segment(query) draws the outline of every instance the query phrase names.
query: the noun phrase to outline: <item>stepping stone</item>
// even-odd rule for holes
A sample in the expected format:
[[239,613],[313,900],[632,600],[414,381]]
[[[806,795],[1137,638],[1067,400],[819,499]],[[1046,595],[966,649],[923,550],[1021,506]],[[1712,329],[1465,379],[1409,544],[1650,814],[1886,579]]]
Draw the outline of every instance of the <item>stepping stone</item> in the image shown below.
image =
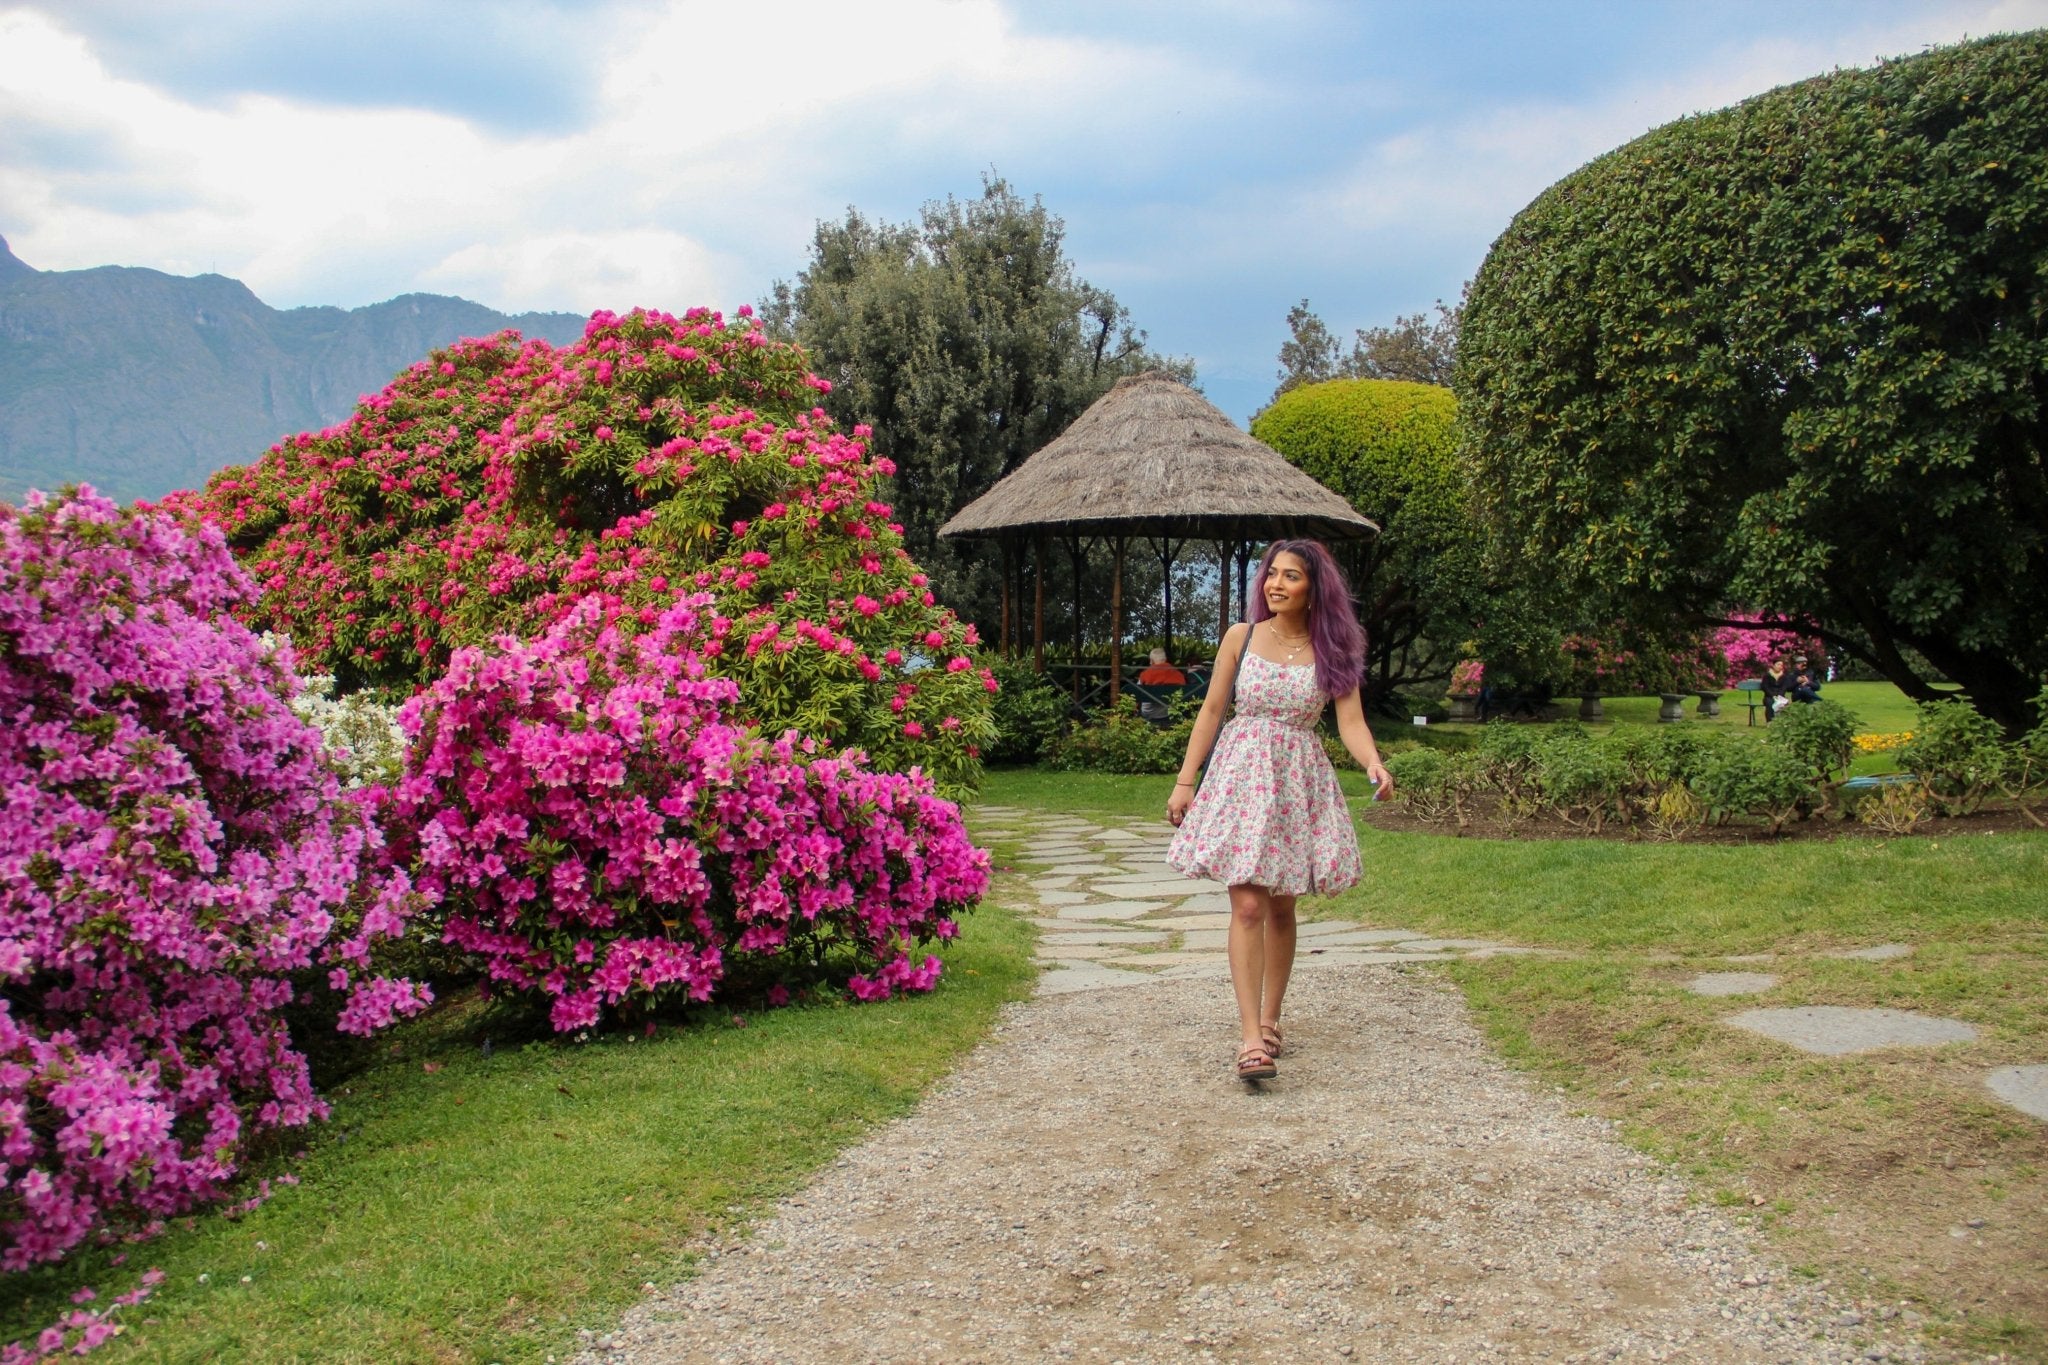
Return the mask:
[[1092,878],[1111,871],[1107,864],[1096,862],[1062,862],[1053,864],[1045,870],[1055,875],[1072,875]]
[[1095,836],[1098,841],[1112,841],[1122,843],[1136,842],[1141,840],[1144,836],[1129,830],[1117,829],[1105,829]]
[[1704,996],[1726,997],[1758,993],[1769,990],[1778,984],[1779,977],[1769,974],[1745,972],[1719,972],[1696,975],[1686,986],[1692,993]]
[[1131,920],[1160,908],[1157,902],[1145,901],[1113,900],[1063,907],[1056,913],[1060,920]]
[[1084,960],[1108,958],[1123,954],[1126,950],[1122,945],[1107,945],[1067,943],[1049,939],[1039,945],[1037,956],[1044,960]]
[[[1322,939],[1329,936],[1355,931],[1355,925],[1346,921],[1314,921],[1312,922],[1299,922],[1297,928],[1298,939]],[[1412,933],[1403,937],[1413,938]]]
[[1205,975],[1215,972],[1228,973],[1227,957],[1220,953],[1184,953],[1160,955],[1164,969],[1159,975],[1171,978],[1178,978],[1190,975]]
[[1148,974],[1110,968],[1090,963],[1055,968],[1042,973],[1038,980],[1037,991],[1041,994],[1051,995],[1106,988],[1118,988],[1144,985],[1156,978]]
[[1891,960],[1910,956],[1914,951],[1912,945],[1889,943],[1871,947],[1851,950],[1839,950],[1822,953],[1818,956],[1835,959],[1873,961]]
[[1071,875],[1047,875],[1034,873],[1029,877],[1033,887],[1040,890],[1063,889],[1070,887],[1075,878]]
[[1094,898],[1088,893],[1056,889],[1039,889],[1036,894],[1041,905],[1050,906],[1066,906],[1086,903]]
[[1933,1046],[1977,1040],[1977,1029],[1963,1022],[1890,1009],[1813,1006],[1793,1008],[1751,1010],[1728,1018],[1725,1022],[1764,1035],[1813,1054],[1840,1055],[1898,1046]]
[[1158,898],[1179,899],[1192,891],[1218,888],[1216,883],[1197,881],[1176,876],[1165,879],[1143,876],[1124,875],[1099,878],[1093,881],[1095,888],[1106,894],[1150,896]]
[[1721,960],[1729,962],[1752,963],[1761,963],[1775,960],[1775,954],[1767,953],[1735,955],[1724,956]]
[[[1230,911],[1229,897],[1226,890],[1201,891],[1180,900],[1179,909],[1187,913],[1214,913],[1227,915]],[[1210,886],[1212,883],[1188,883],[1197,886]]]
[[1316,939],[1317,946],[1348,946],[1417,941],[1412,931],[1380,929],[1350,929],[1343,932],[1324,935]]
[[1301,950],[1296,965],[1311,963],[1319,966],[1330,965],[1367,965],[1446,961],[1455,960],[1457,954],[1446,952],[1431,952],[1388,950],[1377,950],[1365,947],[1325,947],[1317,946]]
[[1402,939],[1398,944],[1399,949],[1410,952],[1442,952],[1448,950],[1493,949],[1502,946],[1490,941],[1465,939],[1424,939]]
[[1073,944],[1090,945],[1126,945],[1140,943],[1165,945],[1169,940],[1169,935],[1127,929],[1080,926],[1069,922],[1060,924],[1041,941],[1041,945]]
[[2034,1117],[2048,1121],[2048,1065],[2002,1066],[1989,1073],[1986,1083],[1993,1093],[2010,1105]]
[[1141,922],[1146,926],[1185,931],[1227,931],[1228,917],[1226,913],[1180,914],[1167,917],[1148,918]]
[[1227,947],[1228,931],[1226,927],[1191,930],[1183,933],[1181,946],[1183,951],[1221,951]]

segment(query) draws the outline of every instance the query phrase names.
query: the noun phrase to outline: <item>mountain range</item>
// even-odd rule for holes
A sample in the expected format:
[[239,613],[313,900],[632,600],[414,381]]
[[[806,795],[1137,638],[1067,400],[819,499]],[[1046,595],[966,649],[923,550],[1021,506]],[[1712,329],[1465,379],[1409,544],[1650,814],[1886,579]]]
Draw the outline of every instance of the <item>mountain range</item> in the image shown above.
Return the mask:
[[240,281],[214,274],[183,278],[148,269],[111,266],[69,271],[39,271],[18,259],[0,238],[0,500],[18,503],[26,490],[82,481],[119,500],[154,499],[178,488],[195,488],[220,467],[251,462],[282,436],[332,425],[351,413],[356,401],[438,346],[511,328],[564,345],[582,335],[586,318],[565,312],[507,315],[458,297],[413,293],[362,308],[270,308]]

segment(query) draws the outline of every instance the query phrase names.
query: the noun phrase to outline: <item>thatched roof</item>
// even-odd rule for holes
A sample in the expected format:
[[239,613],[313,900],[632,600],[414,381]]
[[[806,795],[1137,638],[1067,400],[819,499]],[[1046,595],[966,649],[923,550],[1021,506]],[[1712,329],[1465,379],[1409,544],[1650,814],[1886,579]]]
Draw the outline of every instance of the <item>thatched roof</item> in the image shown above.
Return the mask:
[[1038,533],[1163,535],[1231,539],[1267,539],[1286,536],[1345,538],[1372,535],[1380,529],[1342,499],[1238,428],[1215,406],[1169,374],[1155,370],[1122,379],[1060,435],[940,528],[941,537],[1023,537]]

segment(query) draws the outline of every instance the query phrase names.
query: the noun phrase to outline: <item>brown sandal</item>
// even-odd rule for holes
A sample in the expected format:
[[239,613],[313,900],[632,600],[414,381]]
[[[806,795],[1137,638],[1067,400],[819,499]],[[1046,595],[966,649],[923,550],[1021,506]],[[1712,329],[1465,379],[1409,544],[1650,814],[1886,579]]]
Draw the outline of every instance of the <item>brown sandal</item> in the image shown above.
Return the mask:
[[1281,1028],[1277,1023],[1263,1023],[1259,1026],[1267,1055],[1276,1061],[1283,1055],[1284,1041]]
[[1238,1054],[1235,1069],[1236,1078],[1246,1081],[1253,1081],[1271,1079],[1277,1076],[1277,1068],[1268,1050],[1262,1044],[1246,1044]]

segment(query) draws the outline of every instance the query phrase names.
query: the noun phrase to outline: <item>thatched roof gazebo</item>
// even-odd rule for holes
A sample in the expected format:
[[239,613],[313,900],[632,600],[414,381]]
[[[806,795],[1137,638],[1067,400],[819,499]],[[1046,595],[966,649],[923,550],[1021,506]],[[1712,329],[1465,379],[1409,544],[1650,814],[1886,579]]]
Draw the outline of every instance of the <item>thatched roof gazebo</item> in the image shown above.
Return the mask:
[[[1111,701],[1116,699],[1121,670],[1122,580],[1125,552],[1132,537],[1149,538],[1167,570],[1166,634],[1171,637],[1171,564],[1189,539],[1212,540],[1220,544],[1226,582],[1218,634],[1229,626],[1229,565],[1235,552],[1241,593],[1250,544],[1282,537],[1353,538],[1375,535],[1379,527],[1338,496],[1237,427],[1222,411],[1168,372],[1154,370],[1123,378],[1057,437],[942,526],[940,537],[998,539],[1007,555],[1019,545],[1030,543],[1036,560],[1033,642],[1036,667],[1043,672],[1044,544],[1055,537],[1071,545],[1078,574],[1081,542],[1101,538],[1110,544],[1114,569],[1111,604]],[[1009,650],[1010,579],[1003,582],[1003,649]]]

